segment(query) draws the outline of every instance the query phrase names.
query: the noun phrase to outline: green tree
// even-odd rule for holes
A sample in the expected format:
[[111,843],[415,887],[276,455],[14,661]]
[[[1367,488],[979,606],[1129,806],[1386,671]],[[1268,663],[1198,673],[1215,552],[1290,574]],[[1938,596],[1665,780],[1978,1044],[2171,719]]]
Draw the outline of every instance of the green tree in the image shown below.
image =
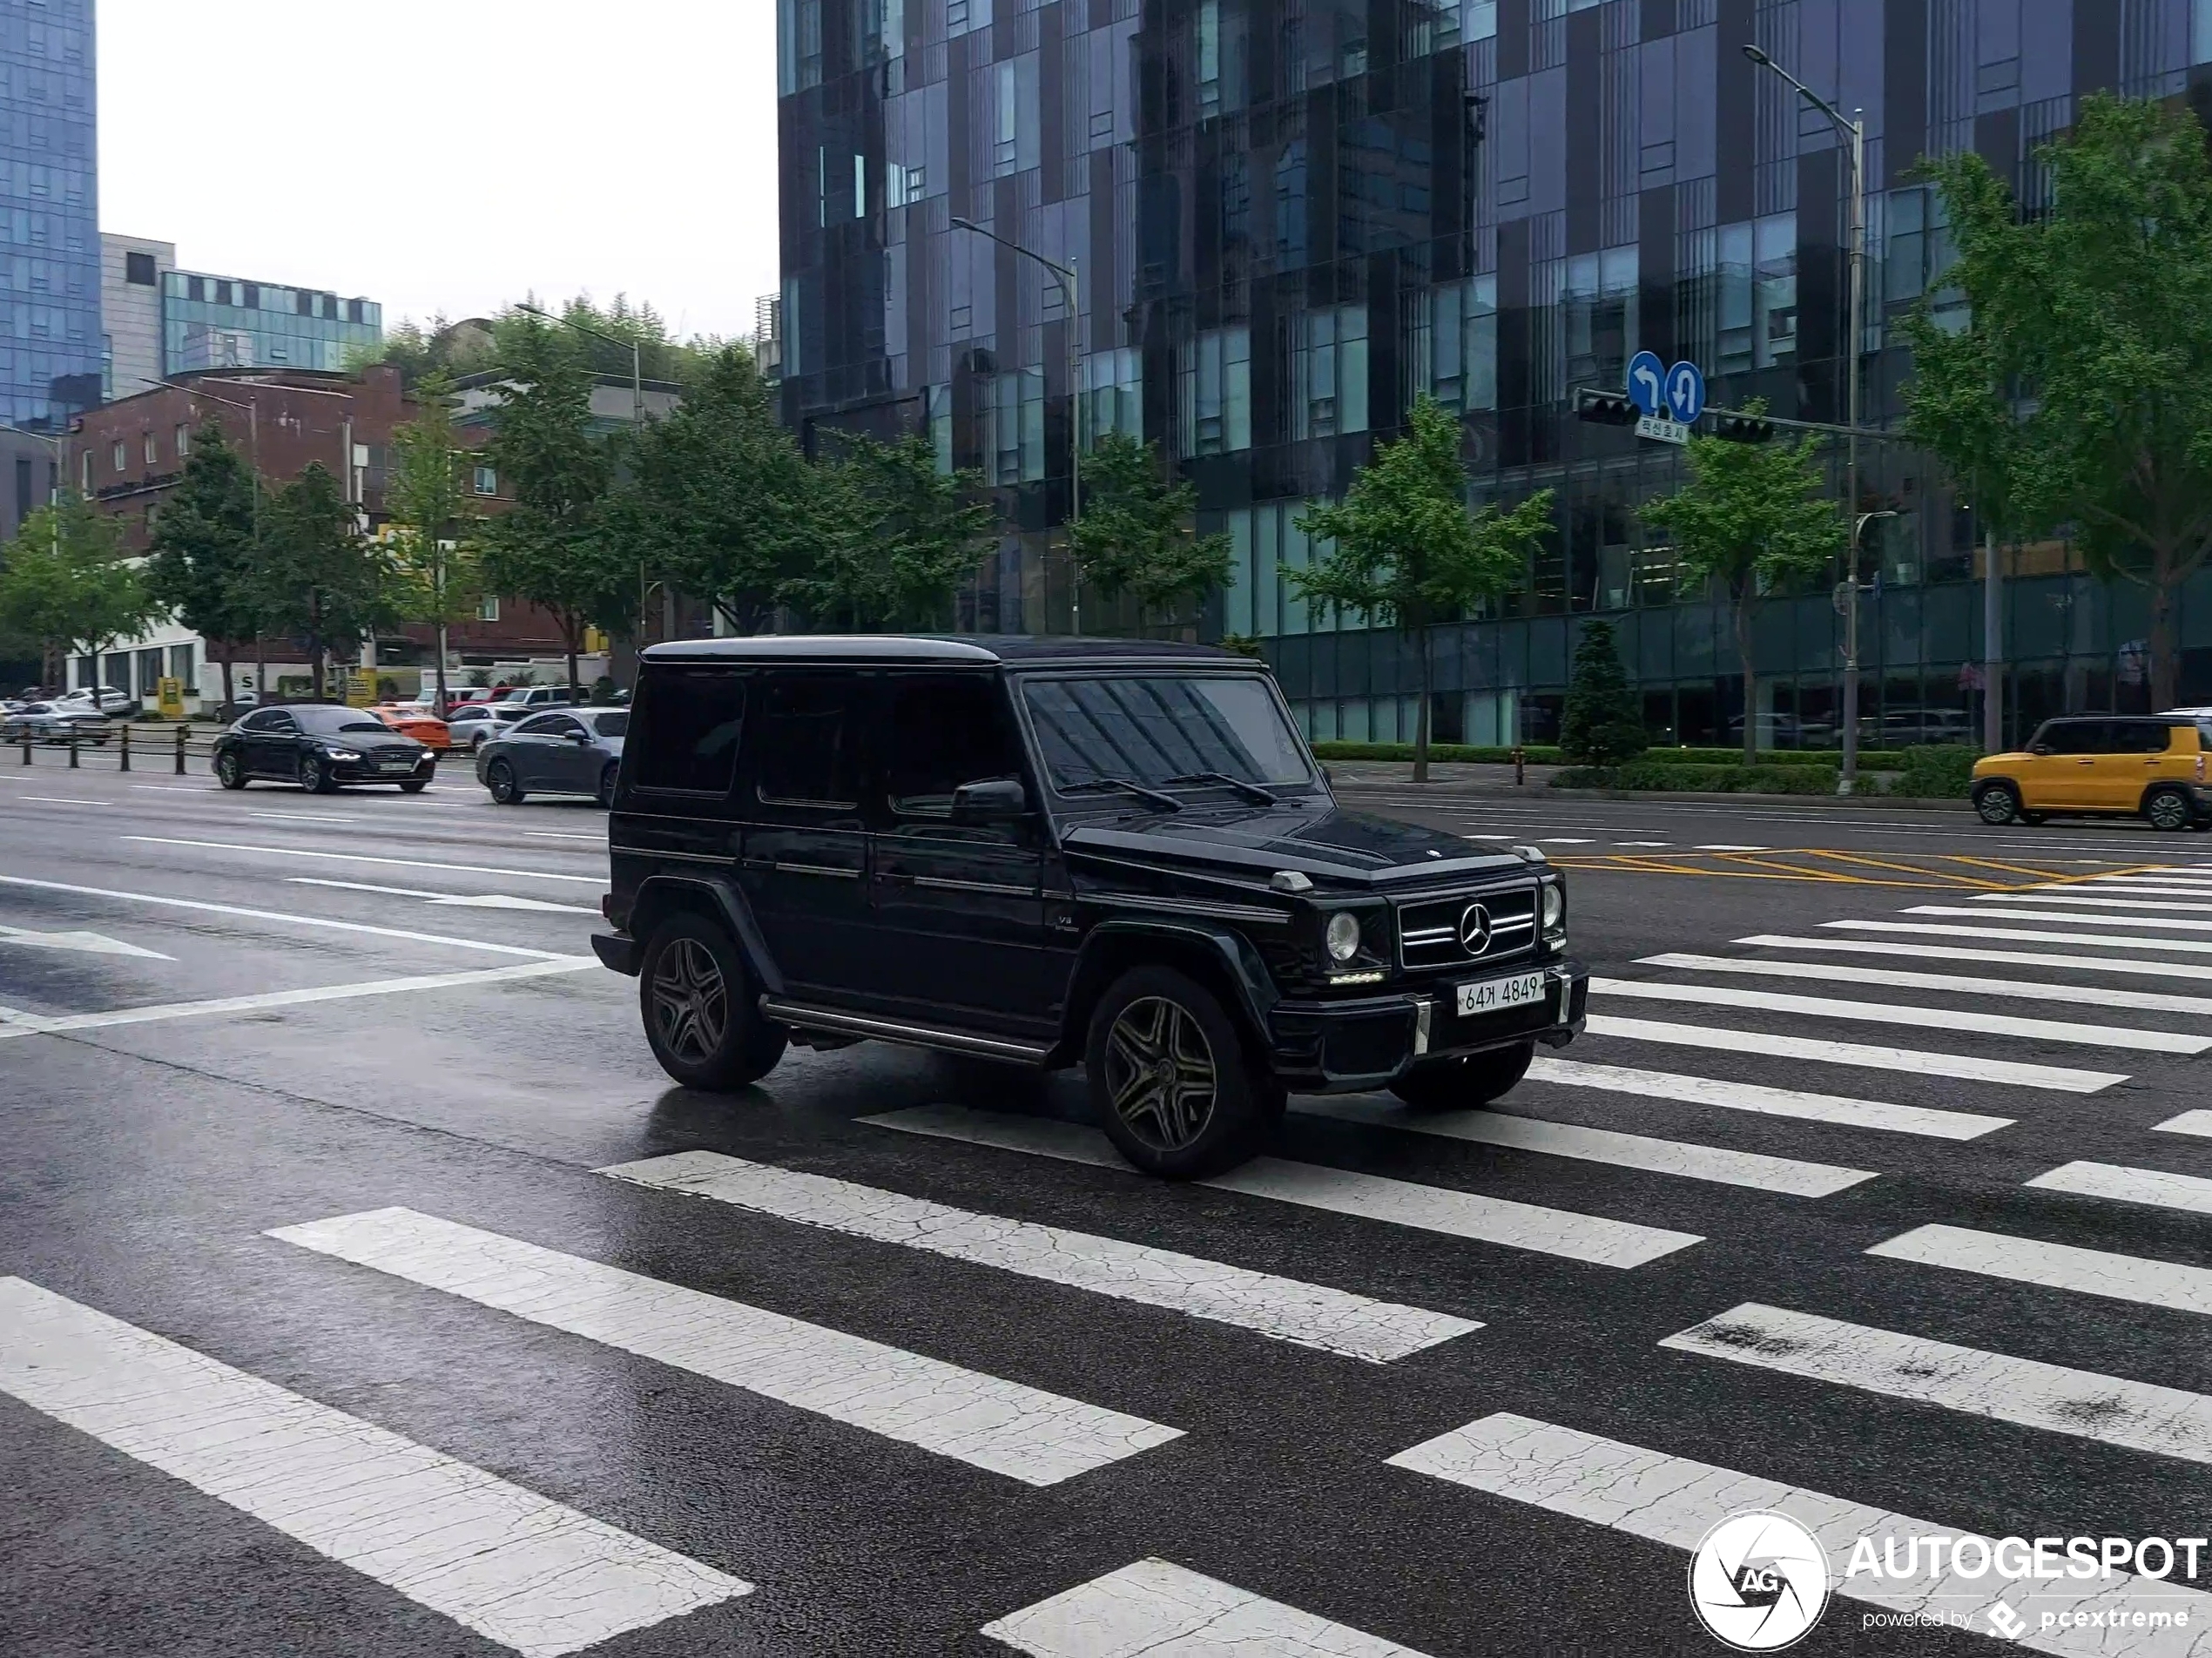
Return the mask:
[[1646,751],[1649,743],[1635,693],[1628,683],[1611,623],[1594,620],[1584,623],[1575,656],[1561,724],[1561,744],[1562,757],[1573,764],[1611,767],[1630,762]]
[[392,548],[399,581],[395,599],[403,619],[429,625],[435,630],[436,707],[442,711],[448,704],[448,630],[453,623],[469,619],[482,594],[472,534],[476,516],[473,495],[462,483],[465,458],[456,447],[452,415],[452,384],[442,374],[433,370],[417,388],[418,418],[392,433],[393,465],[384,499],[392,517]]
[[580,690],[577,664],[586,629],[596,624],[626,630],[636,605],[636,573],[610,524],[609,499],[615,468],[607,444],[592,431],[590,401],[593,377],[566,334],[525,314],[502,320],[502,382],[496,391],[489,456],[514,491],[514,509],[486,522],[482,535],[484,581],[494,589],[538,605],[551,616],[563,637],[570,692]]
[[2202,124],[2186,107],[2095,94],[2083,100],[2076,124],[2038,156],[2049,184],[2047,207],[2023,214],[2007,186],[1977,153],[1961,152],[1930,163],[1959,255],[1946,280],[1970,307],[1963,335],[1946,344],[1933,309],[1925,302],[1913,330],[1917,350],[1912,429],[1979,492],[1999,504],[2017,532],[2072,529],[2092,570],[2148,590],[2153,706],[2174,704],[2179,661],[2173,612],[2181,587],[2212,553],[2212,166]]
[[1201,536],[1195,533],[1196,486],[1170,475],[1157,448],[1122,432],[1104,434],[1083,459],[1083,513],[1070,532],[1079,568],[1085,579],[1110,598],[1129,593],[1136,601],[1140,634],[1149,612],[1185,598],[1199,602],[1231,579],[1232,556],[1226,534]]
[[[1720,586],[1730,606],[1743,685],[1745,761],[1756,759],[1758,726],[1751,626],[1754,603],[1763,590],[1820,572],[1847,544],[1848,533],[1838,503],[1825,495],[1823,478],[1813,460],[1814,437],[1797,444],[1740,442],[1716,437],[1691,436],[1686,449],[1689,477],[1675,494],[1646,503],[1641,516],[1647,523],[1669,530],[1678,564],[1695,583],[1710,578]],[[1746,402],[1745,413],[1764,413],[1764,402],[1755,398]]]
[[1461,430],[1458,418],[1424,394],[1414,403],[1405,437],[1379,446],[1372,461],[1358,471],[1341,503],[1317,507],[1298,520],[1299,528],[1316,540],[1334,543],[1332,550],[1307,570],[1284,568],[1281,574],[1310,601],[1341,612],[1358,612],[1399,630],[1414,644],[1420,660],[1420,698],[1415,750],[1415,781],[1427,781],[1433,664],[1427,631],[1439,623],[1453,620],[1477,600],[1516,590],[1524,581],[1532,549],[1551,529],[1552,491],[1541,489],[1507,512],[1490,503],[1470,514],[1464,501],[1467,478],[1460,454]]
[[266,607],[258,580],[258,529],[262,509],[260,486],[243,458],[228,444],[219,427],[210,421],[194,437],[180,482],[156,517],[145,575],[150,595],[184,625],[202,636],[220,668],[224,704],[235,704],[233,673],[239,652],[264,630]]
[[18,640],[39,652],[47,684],[63,684],[64,659],[72,654],[103,652],[118,640],[137,635],[159,611],[138,568],[124,557],[116,525],[73,490],[64,489],[57,499],[26,517],[15,540],[0,551],[0,637]]
[[744,347],[727,347],[714,354],[690,384],[685,399],[667,418],[650,423],[631,445],[629,478],[608,505],[608,529],[630,580],[641,582],[648,570],[715,607],[738,633],[752,634],[767,623],[789,582],[802,576],[842,525],[824,473],[808,462],[775,416],[771,391]]
[[[628,381],[634,367],[631,344],[637,346],[637,366],[644,379],[689,383],[731,342],[709,335],[678,340],[659,313],[649,302],[633,306],[625,295],[617,294],[610,306],[600,307],[581,293],[558,307],[540,304],[533,294],[529,302],[593,333],[564,328],[590,372]],[[545,325],[528,313],[513,307],[493,322],[498,356],[503,361],[512,354],[520,336]]]
[[314,700],[324,700],[327,691],[327,667],[334,654],[357,652],[361,641],[393,616],[394,574],[387,551],[361,534],[357,513],[327,469],[316,462],[274,493],[262,518],[263,587],[270,626],[302,639],[307,646]]
[[995,516],[978,472],[940,473],[931,440],[918,434],[890,445],[862,436],[847,437],[842,457],[816,468],[817,509],[834,522],[815,560],[781,583],[779,596],[811,617],[861,631],[946,626],[961,583],[974,575],[985,552]]

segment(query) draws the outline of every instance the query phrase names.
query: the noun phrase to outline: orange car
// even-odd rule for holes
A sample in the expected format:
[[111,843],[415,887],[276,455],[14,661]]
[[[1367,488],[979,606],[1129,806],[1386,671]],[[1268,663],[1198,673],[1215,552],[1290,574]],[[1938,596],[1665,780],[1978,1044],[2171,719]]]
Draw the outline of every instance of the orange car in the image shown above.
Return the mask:
[[442,753],[452,746],[448,722],[424,712],[395,704],[379,704],[368,711],[395,731],[415,739],[433,750]]

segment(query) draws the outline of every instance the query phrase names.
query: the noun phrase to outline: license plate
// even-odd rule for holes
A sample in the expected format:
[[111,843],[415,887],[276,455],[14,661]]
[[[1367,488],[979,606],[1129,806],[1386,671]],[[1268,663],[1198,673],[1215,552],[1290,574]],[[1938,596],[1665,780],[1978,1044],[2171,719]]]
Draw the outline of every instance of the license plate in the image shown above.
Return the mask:
[[1547,994],[1546,974],[1537,972],[1456,986],[1456,1011],[1459,1017],[1464,1017],[1544,1001]]

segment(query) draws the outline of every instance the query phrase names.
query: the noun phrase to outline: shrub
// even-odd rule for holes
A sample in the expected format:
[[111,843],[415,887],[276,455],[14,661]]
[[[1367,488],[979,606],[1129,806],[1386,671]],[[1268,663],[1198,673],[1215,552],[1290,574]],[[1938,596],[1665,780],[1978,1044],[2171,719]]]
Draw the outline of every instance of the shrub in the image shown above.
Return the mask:
[[1615,767],[1581,767],[1563,769],[1551,780],[1554,787],[1615,789],[1635,792],[1740,792],[1817,796],[1835,792],[1838,768],[1829,765],[1767,765],[1656,764],[1649,759]]
[[1565,700],[1560,748],[1564,759],[1580,765],[1614,767],[1634,760],[1649,747],[1636,697],[1628,684],[1609,623],[1594,621],[1585,623],[1575,656],[1570,687]]
[[1909,747],[1901,751],[1899,770],[1885,792],[1894,796],[1919,799],[1964,799],[1969,795],[1973,765],[1981,758],[1980,750],[1966,745],[1947,744]]

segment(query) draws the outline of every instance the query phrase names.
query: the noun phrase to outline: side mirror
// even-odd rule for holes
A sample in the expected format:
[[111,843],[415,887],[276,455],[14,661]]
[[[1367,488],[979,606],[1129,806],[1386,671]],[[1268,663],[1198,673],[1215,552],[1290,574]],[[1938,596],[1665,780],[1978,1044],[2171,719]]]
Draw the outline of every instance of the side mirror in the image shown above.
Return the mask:
[[584,731],[570,731],[564,734],[569,741],[580,745],[588,745],[591,741],[590,733]]
[[1028,816],[1030,807],[1026,788],[1017,778],[999,778],[974,782],[960,786],[954,794],[949,819],[955,825],[981,826],[1017,821]]
[[2049,745],[2040,744],[2034,745],[2030,751],[2036,756],[2047,757],[2052,754],[2054,751]]

